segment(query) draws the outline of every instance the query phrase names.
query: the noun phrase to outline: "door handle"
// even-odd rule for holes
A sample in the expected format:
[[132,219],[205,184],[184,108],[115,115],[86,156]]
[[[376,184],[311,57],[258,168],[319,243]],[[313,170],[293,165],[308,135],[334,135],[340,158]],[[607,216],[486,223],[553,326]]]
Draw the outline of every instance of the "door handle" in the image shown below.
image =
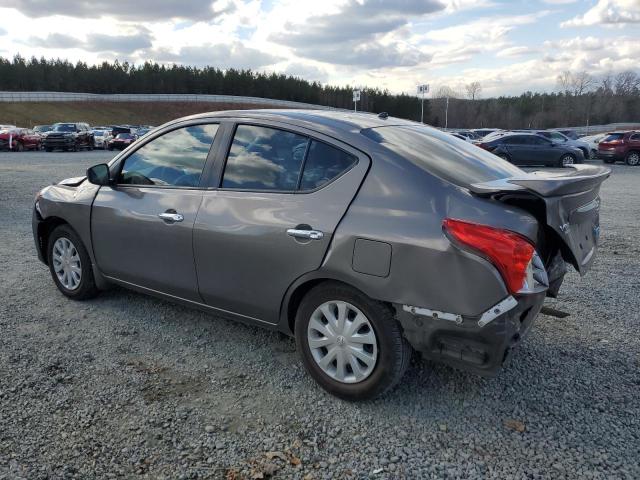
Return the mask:
[[287,234],[292,237],[305,239],[316,240],[321,240],[324,236],[323,232],[315,230],[311,230],[297,229],[293,228],[287,230]]
[[158,214],[158,217],[165,221],[170,222],[181,222],[185,219],[184,218],[182,214],[175,213],[166,212]]

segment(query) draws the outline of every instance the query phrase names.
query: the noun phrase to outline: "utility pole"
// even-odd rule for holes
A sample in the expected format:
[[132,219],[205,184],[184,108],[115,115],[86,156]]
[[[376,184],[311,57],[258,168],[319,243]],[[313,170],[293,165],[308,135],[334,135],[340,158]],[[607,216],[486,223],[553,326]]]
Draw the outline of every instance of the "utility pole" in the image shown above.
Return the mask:
[[357,112],[357,102],[360,101],[361,97],[361,91],[359,90],[354,90],[353,93],[354,111]]
[[428,93],[429,89],[429,85],[427,84],[422,84],[417,87],[417,93],[422,96],[421,97],[421,123],[424,123],[424,106],[425,94]]

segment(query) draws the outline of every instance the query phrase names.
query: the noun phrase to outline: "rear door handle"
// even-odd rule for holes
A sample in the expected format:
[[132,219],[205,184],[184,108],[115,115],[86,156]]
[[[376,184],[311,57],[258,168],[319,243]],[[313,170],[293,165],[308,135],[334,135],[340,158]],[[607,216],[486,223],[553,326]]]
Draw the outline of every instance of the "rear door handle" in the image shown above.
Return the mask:
[[178,213],[163,212],[163,213],[158,214],[158,217],[165,221],[170,222],[182,222],[184,219],[183,215]]
[[292,237],[305,239],[318,240],[322,239],[324,236],[323,232],[315,230],[309,230],[297,229],[293,228],[287,230],[287,234]]

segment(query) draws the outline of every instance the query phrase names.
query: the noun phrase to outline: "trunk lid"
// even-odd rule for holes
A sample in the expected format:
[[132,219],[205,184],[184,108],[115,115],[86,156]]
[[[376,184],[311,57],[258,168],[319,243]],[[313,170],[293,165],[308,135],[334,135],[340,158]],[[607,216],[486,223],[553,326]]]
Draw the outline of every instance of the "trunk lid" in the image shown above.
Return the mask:
[[565,247],[563,254],[564,259],[573,265],[580,274],[584,274],[590,267],[593,261],[597,247],[600,229],[599,222],[600,201],[599,192],[601,184],[611,173],[610,169],[601,166],[581,165],[575,165],[557,172],[533,172],[495,181],[472,184],[470,190],[477,195],[500,198],[501,194],[525,192],[541,199],[545,205],[545,219],[548,226],[554,230]]

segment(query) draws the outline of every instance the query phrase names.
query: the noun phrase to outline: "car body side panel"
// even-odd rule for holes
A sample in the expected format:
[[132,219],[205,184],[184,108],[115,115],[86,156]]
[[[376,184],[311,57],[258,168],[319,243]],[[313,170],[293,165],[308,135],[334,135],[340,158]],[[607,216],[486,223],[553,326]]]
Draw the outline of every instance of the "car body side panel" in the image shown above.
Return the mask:
[[44,221],[56,218],[68,223],[77,233],[86,247],[94,267],[94,275],[97,285],[102,289],[108,284],[97,267],[92,244],[90,223],[92,203],[100,187],[85,181],[76,186],[71,186],[59,184],[47,187],[40,192],[39,207]]
[[[442,220],[447,217],[464,219],[515,231],[535,241],[538,230],[538,222],[528,212],[490,200],[478,198],[405,162],[396,161],[395,154],[383,149],[371,151],[373,161],[371,169],[358,194],[339,226],[321,269],[303,279],[326,278],[340,280],[351,284],[371,297],[379,300],[422,307],[469,316],[479,315],[508,295],[500,275],[490,263],[476,255],[465,252],[452,245],[442,231]],[[389,274],[385,277],[361,273],[354,270],[352,264],[355,241],[360,238],[391,244],[392,252]],[[379,161],[380,157],[389,155],[388,161]]]
[[[278,323],[281,301],[287,289],[297,278],[320,267],[337,226],[357,191],[369,167],[369,159],[360,153],[358,164],[329,184],[315,192],[305,193],[248,192],[219,189],[206,192],[194,228],[194,253],[201,296],[208,305],[266,321],[273,324]],[[320,231],[325,235],[320,240],[300,240],[288,235],[286,230],[307,227]]]

